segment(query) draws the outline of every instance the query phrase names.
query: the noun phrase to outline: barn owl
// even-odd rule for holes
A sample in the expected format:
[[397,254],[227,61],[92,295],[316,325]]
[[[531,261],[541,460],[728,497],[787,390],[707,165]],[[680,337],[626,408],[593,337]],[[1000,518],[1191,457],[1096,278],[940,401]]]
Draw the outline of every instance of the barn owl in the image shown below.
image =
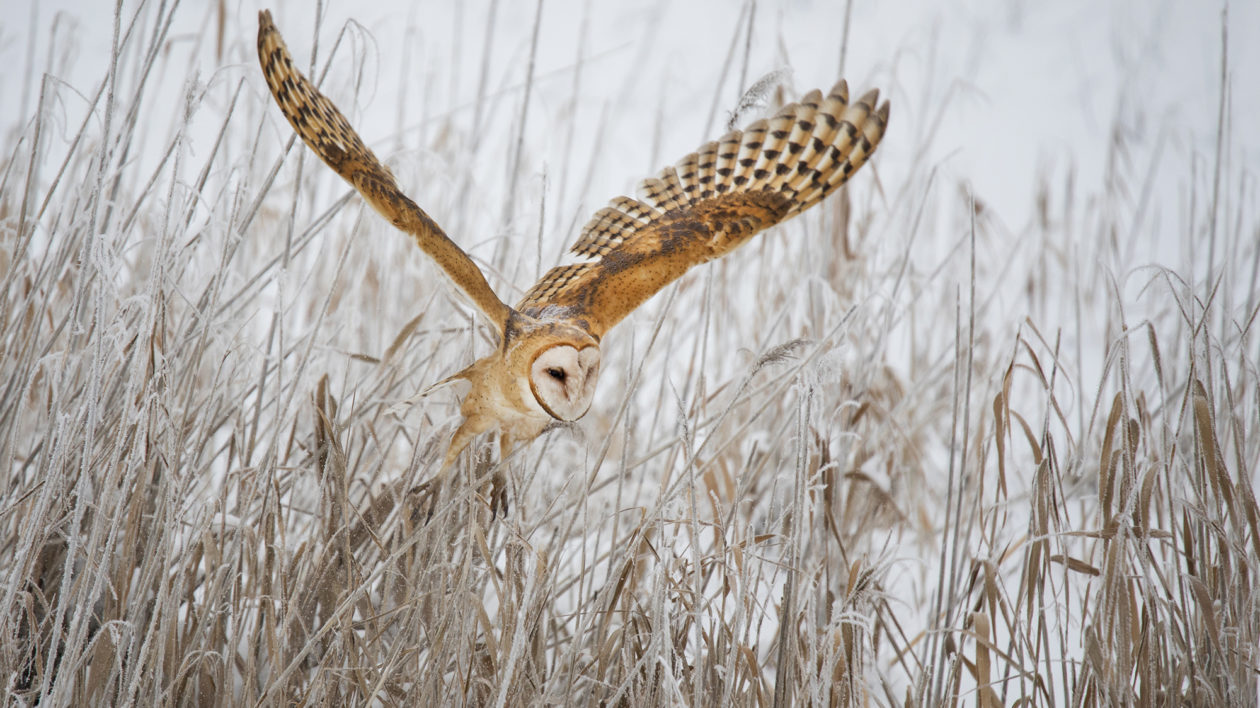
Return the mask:
[[838,82],[826,96],[816,89],[773,115],[707,144],[639,185],[639,198],[617,197],[587,221],[572,251],[583,260],[550,269],[515,307],[509,307],[493,292],[480,269],[415,202],[401,192],[390,170],[381,163],[331,101],[314,88],[297,69],[268,11],[261,11],[257,50],[267,85],[286,118],[307,145],[395,227],[410,235],[474,304],[497,335],[497,349],[447,380],[466,380],[472,385],[461,405],[462,420],[447,449],[435,487],[475,436],[498,429],[501,461],[518,445],[534,440],[551,422],[577,420],[587,413],[594,398],[603,336],[639,305],[694,266],[724,256],[761,231],[803,212],[837,189],[868,160],[885,133],[890,104],[878,105],[878,90],[872,90],[851,103],[845,81]]

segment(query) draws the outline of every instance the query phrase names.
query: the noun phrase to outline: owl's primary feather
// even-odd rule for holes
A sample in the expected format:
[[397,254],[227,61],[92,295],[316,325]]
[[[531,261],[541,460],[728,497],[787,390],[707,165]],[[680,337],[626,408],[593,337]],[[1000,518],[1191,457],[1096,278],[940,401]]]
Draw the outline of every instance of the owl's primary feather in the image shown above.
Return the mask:
[[400,191],[392,175],[371,152],[335,106],[297,71],[268,11],[260,12],[258,50],[263,72],[277,104],[302,140],[395,226],[408,233],[485,314],[500,335],[497,350],[451,377],[473,384],[462,404],[463,422],[452,438],[439,475],[445,475],[462,449],[478,434],[498,429],[502,459],[519,443],[530,441],[553,421],[579,419],[591,404],[599,371],[600,341],[607,331],[643,302],[695,265],[726,255],[759,232],[805,210],[839,187],[868,159],[884,135],[889,115],[888,102],[878,106],[878,93],[872,90],[851,104],[845,82],[839,82],[826,97],[816,90],[770,117],[707,144],[639,186],[639,198],[616,197],[583,227],[573,252],[590,260],[552,268],[513,310],[493,293],[481,271],[418,205]]
[[800,213],[839,187],[868,159],[884,135],[890,110],[887,101],[877,108],[878,92],[872,90],[851,104],[846,83],[842,79],[825,98],[816,90],[765,119],[710,143],[639,185],[639,199],[617,197],[586,224],[572,252],[595,260],[552,268],[516,307],[523,314],[547,313],[578,319],[598,338],[652,295],[694,265],[723,256],[760,231]]

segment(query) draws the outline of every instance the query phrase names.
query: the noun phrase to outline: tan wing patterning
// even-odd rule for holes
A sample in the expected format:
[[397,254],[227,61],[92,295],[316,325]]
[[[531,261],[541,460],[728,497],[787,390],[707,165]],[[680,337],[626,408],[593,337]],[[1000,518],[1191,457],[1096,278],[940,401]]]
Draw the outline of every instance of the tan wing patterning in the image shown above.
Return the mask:
[[332,102],[319,92],[295,67],[285,44],[267,10],[259,15],[258,51],[260,62],[270,90],[285,116],[300,137],[326,163],[357,190],[372,207],[399,229],[412,235],[418,246],[441,266],[458,287],[462,289],[488,318],[502,336],[510,310],[492,291],[479,268],[471,260],[418,205],[400,191],[391,173],[364,144],[356,132]]
[[695,265],[725,255],[763,229],[795,216],[833,192],[867,161],[884,135],[890,111],[887,101],[877,108],[878,91],[871,91],[850,104],[846,82],[840,81],[825,98],[816,90],[771,116],[708,144],[639,185],[640,199],[617,197],[586,224],[572,252],[597,260],[552,268],[525,297],[517,309],[537,316],[553,306],[555,314],[584,321],[592,333],[599,337],[657,291]]

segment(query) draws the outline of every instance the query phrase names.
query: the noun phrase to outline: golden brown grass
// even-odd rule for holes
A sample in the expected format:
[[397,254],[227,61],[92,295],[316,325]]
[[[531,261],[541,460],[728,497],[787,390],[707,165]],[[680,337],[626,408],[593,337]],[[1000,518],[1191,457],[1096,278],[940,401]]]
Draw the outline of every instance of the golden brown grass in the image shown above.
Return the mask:
[[[1254,186],[1225,167],[1185,188],[1200,203],[1227,194],[1241,217],[1215,222],[1216,208],[1196,211],[1186,238],[1208,233],[1216,257],[1206,268],[1095,267],[1124,225],[1144,219],[1138,189],[1110,189],[1074,212],[1048,186],[1037,223],[1015,238],[923,163],[902,184],[863,181],[807,216],[684,280],[608,339],[601,399],[580,426],[550,433],[509,462],[514,507],[494,523],[478,491],[488,460],[470,459],[429,520],[413,491],[434,472],[457,411],[451,393],[417,394],[485,349],[486,341],[432,269],[296,147],[264,94],[230,81],[189,89],[188,114],[214,115],[223,139],[188,153],[173,131],[150,161],[137,158],[141,142],[162,139],[135,93],[164,40],[161,20],[132,31],[119,24],[119,73],[88,100],[94,117],[55,137],[44,130],[57,86],[45,82],[34,121],[16,130],[0,172],[0,367],[0,579],[0,689],[9,703],[52,705],[191,704],[724,705],[1255,705],[1260,658],[1260,517],[1254,493],[1260,434]],[[518,285],[538,258],[537,226],[473,249],[485,263],[518,264]],[[407,175],[412,190],[440,203],[452,186],[428,173]],[[462,149],[450,124],[423,148],[441,159]],[[510,191],[539,198],[526,157]],[[1141,182],[1140,161],[1119,159],[1114,181]],[[544,245],[548,258],[566,239],[560,228]]]

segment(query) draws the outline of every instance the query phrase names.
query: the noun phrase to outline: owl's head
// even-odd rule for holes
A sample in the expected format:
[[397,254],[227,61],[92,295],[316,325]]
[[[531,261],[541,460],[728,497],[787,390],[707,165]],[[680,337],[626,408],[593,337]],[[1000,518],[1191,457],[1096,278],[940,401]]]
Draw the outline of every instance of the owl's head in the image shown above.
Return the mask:
[[531,393],[538,404],[553,418],[564,421],[574,421],[585,415],[593,400],[600,367],[600,351],[597,344],[579,341],[554,343],[538,351],[529,368],[528,380]]
[[[510,322],[506,352],[506,369],[515,380],[515,386],[524,405],[555,420],[572,421],[579,419],[587,412],[593,399],[600,366],[600,351],[597,339],[584,330],[562,322],[538,320],[517,314]],[[503,385],[513,386],[504,380]]]
[[472,384],[460,406],[464,419],[451,441],[443,465],[446,470],[475,436],[496,428],[501,431],[500,444],[509,452],[513,444],[532,440],[554,421],[574,421],[584,416],[592,403],[600,366],[599,340],[584,330],[562,322],[543,321],[514,312],[506,330],[506,344],[448,379],[463,379]]

